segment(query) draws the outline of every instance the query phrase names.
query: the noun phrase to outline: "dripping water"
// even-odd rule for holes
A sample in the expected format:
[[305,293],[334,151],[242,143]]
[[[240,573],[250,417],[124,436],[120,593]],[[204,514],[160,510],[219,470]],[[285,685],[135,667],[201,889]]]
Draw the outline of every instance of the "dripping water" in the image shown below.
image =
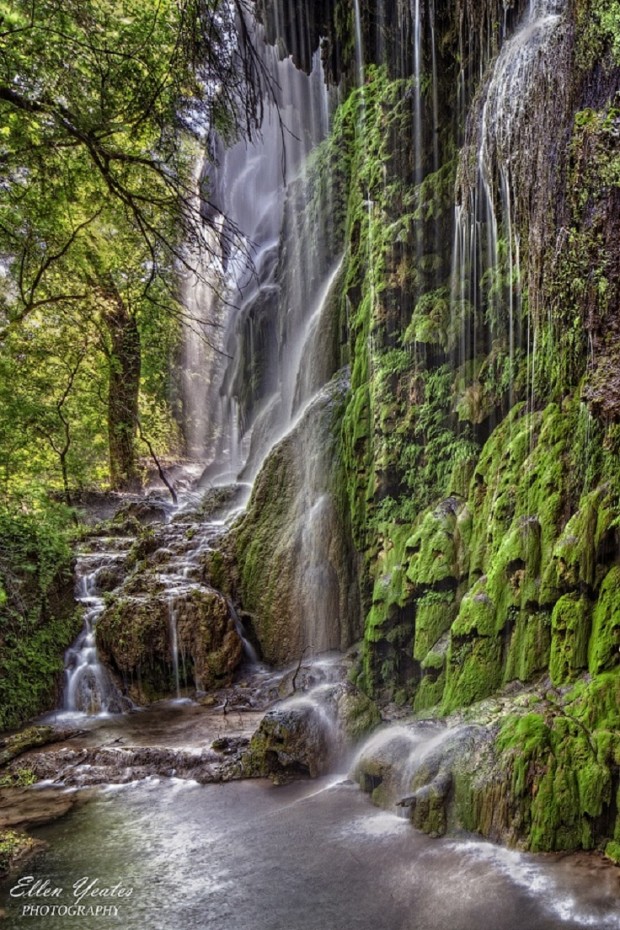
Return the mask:
[[[460,365],[480,353],[488,354],[494,342],[501,341],[508,360],[509,378],[506,401],[512,407],[515,400],[515,378],[518,350],[526,351],[526,401],[528,409],[534,409],[537,371],[537,332],[529,313],[524,340],[521,331],[523,314],[521,252],[517,208],[521,194],[513,175],[514,157],[519,151],[530,96],[538,81],[546,77],[546,54],[561,20],[562,0],[540,0],[531,3],[516,33],[504,43],[490,74],[482,99],[478,126],[473,129],[473,143],[476,147],[474,179],[469,180],[467,163],[471,144],[465,146],[461,167],[460,202],[456,205],[451,287],[453,323],[461,326]],[[484,322],[485,345],[479,345],[477,329]],[[471,321],[467,310],[470,306],[472,310]]]

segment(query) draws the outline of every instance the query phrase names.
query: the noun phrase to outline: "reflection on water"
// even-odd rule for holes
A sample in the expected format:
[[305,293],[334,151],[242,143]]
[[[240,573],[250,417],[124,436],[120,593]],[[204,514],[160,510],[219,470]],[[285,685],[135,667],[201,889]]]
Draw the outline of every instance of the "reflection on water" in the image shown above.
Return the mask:
[[[331,779],[276,788],[261,781],[202,786],[186,782],[154,780],[101,792],[97,799],[37,833],[51,848],[27,867],[25,874],[63,891],[61,897],[10,898],[16,878],[1,888],[6,930],[58,930],[73,926],[78,930],[172,930],[379,930],[574,930],[581,927],[619,928],[617,871],[589,858],[531,857],[475,841],[432,840],[414,830],[406,821],[372,807],[354,785]],[[121,887],[134,890],[130,897],[85,897],[81,905],[118,907],[118,916],[59,915],[58,908],[74,904],[72,886],[85,877],[97,881],[95,889]],[[22,916],[23,908],[50,907],[45,916]]]

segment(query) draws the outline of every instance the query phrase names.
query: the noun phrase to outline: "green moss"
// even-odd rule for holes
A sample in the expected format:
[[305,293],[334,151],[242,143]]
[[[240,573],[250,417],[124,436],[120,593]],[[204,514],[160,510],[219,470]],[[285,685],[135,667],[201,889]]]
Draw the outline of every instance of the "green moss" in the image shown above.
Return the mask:
[[617,865],[620,865],[620,842],[612,841],[607,844],[605,848],[605,856]]
[[612,528],[615,517],[615,509],[612,504],[609,486],[602,486],[585,495],[580,503],[580,507],[568,522],[554,547],[544,580],[544,597],[551,600],[560,591],[585,586],[593,590],[600,582],[599,553]]
[[420,661],[424,660],[443,634],[449,630],[457,608],[455,595],[450,593],[438,593],[430,591],[426,593],[422,598],[417,600],[416,605],[415,621],[414,658]]
[[493,693],[500,686],[502,678],[501,657],[501,640],[492,636],[471,637],[467,636],[457,636],[453,634],[448,656],[446,685],[442,703],[442,713],[449,713],[459,707],[467,706]]
[[541,712],[506,718],[495,742],[499,753],[498,770],[508,773],[513,808],[519,821],[521,832],[527,836],[530,848],[537,851],[556,849],[591,848],[596,844],[596,825],[613,804],[612,787],[618,740],[613,728],[617,725],[619,711],[614,702],[619,696],[620,680],[608,674],[591,682],[583,681],[563,700],[548,695]]
[[510,636],[507,654],[505,658],[504,682],[509,682],[515,680],[526,682],[530,681],[538,674],[545,672],[549,663],[551,635],[551,624],[549,614],[543,611],[530,612],[527,608],[517,614],[513,629]]
[[429,665],[423,668],[423,674],[420,682],[416,690],[413,702],[413,708],[416,713],[420,713],[436,707],[441,704],[445,685],[445,676],[443,669],[445,662],[445,656],[435,656],[435,654],[431,654],[430,662],[438,661],[442,662],[440,667],[433,667]]
[[0,877],[5,875],[36,850],[41,845],[25,834],[12,830],[2,830],[0,833]]
[[49,726],[30,726],[25,729],[6,737],[0,741],[0,766],[5,765],[12,760],[31,749],[48,744],[56,738],[55,729]]
[[406,548],[410,552],[407,576],[416,589],[432,588],[451,579],[457,580],[459,575],[458,552],[455,537],[458,510],[455,502],[449,501],[425,515],[419,527],[407,541]]
[[554,607],[551,620],[552,634],[549,670],[552,682],[556,685],[563,684],[575,678],[588,664],[588,646],[591,624],[591,604],[586,597],[575,594],[568,594],[559,599]]
[[433,837],[440,837],[446,833],[447,827],[445,790],[444,790],[432,782],[416,792],[415,801],[411,818],[412,822],[416,828]]
[[607,69],[620,64],[620,4],[615,0],[581,0],[577,5],[578,41],[577,60],[583,69],[591,68],[592,62],[602,60]]
[[438,345],[445,350],[454,347],[454,342],[460,333],[460,327],[451,312],[450,299],[450,294],[447,288],[440,289],[424,294],[416,305],[411,320],[402,338],[403,344],[426,343]]
[[0,776],[0,788],[25,787],[31,786],[37,782],[37,776],[31,769],[25,768],[19,768]]
[[591,674],[595,674],[604,670],[610,669],[618,665],[620,648],[620,566],[614,566],[607,574],[602,585],[598,601],[594,609],[592,619],[592,633],[588,648],[588,663]]

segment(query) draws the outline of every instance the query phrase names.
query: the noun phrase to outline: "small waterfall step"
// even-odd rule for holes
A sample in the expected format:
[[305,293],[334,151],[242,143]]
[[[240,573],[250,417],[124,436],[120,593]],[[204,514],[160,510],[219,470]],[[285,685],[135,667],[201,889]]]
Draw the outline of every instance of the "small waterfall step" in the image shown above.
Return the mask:
[[96,644],[96,624],[105,607],[104,592],[114,587],[120,578],[132,545],[136,541],[131,537],[94,537],[89,541],[95,551],[83,550],[77,552],[75,598],[84,609],[84,626],[76,642],[65,653],[65,683],[62,708],[65,712],[92,715],[122,712],[127,706],[127,700],[120,695],[104,666],[99,661]]

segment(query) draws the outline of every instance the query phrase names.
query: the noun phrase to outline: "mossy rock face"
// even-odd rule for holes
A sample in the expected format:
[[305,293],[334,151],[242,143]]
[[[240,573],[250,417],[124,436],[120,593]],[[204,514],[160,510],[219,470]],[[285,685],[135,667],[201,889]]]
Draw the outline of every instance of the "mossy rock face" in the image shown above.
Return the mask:
[[422,663],[423,668],[429,668],[432,660],[428,658],[432,650],[441,638],[451,627],[458,608],[456,597],[450,594],[438,594],[430,592],[416,602],[414,653],[414,658]]
[[[442,703],[443,713],[449,713],[457,708],[469,705],[495,692],[501,684],[502,678],[501,658],[502,654],[502,643],[500,638],[495,636],[457,636],[453,635],[448,655],[445,690]],[[484,601],[482,605],[485,612],[489,610],[488,606]],[[478,615],[478,607],[474,613]]]
[[[563,698],[544,699],[540,708],[522,716],[508,717],[502,724],[498,737],[496,772],[503,771],[505,785],[504,830],[520,837],[524,836],[529,847],[537,852],[556,849],[593,848],[604,839],[615,804],[612,788],[618,772],[618,712],[620,693],[620,678],[607,674],[590,683],[584,682]],[[477,809],[484,808],[490,799],[483,799],[487,789],[479,781],[474,789]]]
[[506,630],[505,636],[508,641],[508,646],[503,663],[503,681],[506,683],[515,681],[524,682],[532,681],[548,670],[551,644],[551,622],[548,612],[539,609],[535,606],[519,611],[514,617],[514,626]]
[[620,566],[614,566],[606,576],[601,588],[600,594],[592,616],[592,633],[588,649],[588,659],[589,669],[592,674],[616,667],[620,661]]
[[234,564],[235,594],[243,609],[252,615],[254,628],[264,657],[270,663],[283,664],[300,656],[304,650],[315,653],[348,648],[361,632],[355,572],[355,556],[349,541],[347,528],[338,499],[338,488],[333,467],[335,439],[340,419],[343,394],[348,384],[341,373],[317,396],[293,431],[272,450],[257,477],[248,507],[225,544]]
[[556,685],[564,684],[574,678],[588,666],[588,647],[591,625],[591,603],[587,597],[573,593],[560,598],[555,605],[551,619],[552,627],[552,639],[549,669],[552,682]]
[[536,851],[606,848],[613,859],[620,837],[620,819],[617,815],[618,774],[620,770],[620,678],[611,672],[592,679],[581,678],[570,691],[552,691],[544,698],[532,691],[472,705],[465,718],[462,712],[449,719],[444,730],[426,721],[389,727],[374,733],[360,753],[354,775],[376,804],[391,809],[397,804],[407,811],[415,826],[432,835],[464,829],[498,842],[514,844]]
[[458,541],[456,537],[457,519],[462,508],[462,503],[452,498],[446,500],[437,508],[425,516],[420,526],[407,542],[406,547],[410,554],[407,576],[416,589],[445,589],[445,587],[456,587],[460,574]]
[[175,692],[174,633],[176,629],[180,686],[202,690],[229,685],[243,654],[243,644],[225,598],[216,591],[194,588],[169,598],[165,594],[139,597],[121,596],[104,611],[97,625],[97,642],[100,656],[121,679],[126,692],[136,703],[148,703]]

